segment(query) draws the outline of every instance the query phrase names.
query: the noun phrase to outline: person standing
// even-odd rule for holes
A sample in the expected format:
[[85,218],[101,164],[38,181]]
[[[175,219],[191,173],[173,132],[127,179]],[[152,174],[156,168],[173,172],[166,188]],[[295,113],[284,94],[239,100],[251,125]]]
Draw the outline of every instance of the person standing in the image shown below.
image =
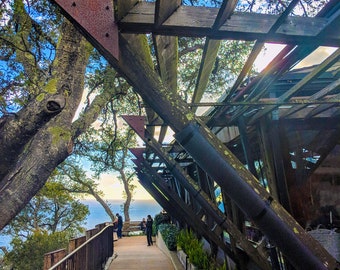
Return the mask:
[[143,218],[140,224],[140,228],[143,232],[145,235],[146,226],[146,222],[145,218]]
[[122,238],[122,231],[123,223],[122,216],[118,213],[116,214],[117,220],[117,235],[118,239]]
[[150,215],[147,216],[146,225],[146,230],[147,240],[148,246],[153,245],[152,236],[153,219],[152,219]]

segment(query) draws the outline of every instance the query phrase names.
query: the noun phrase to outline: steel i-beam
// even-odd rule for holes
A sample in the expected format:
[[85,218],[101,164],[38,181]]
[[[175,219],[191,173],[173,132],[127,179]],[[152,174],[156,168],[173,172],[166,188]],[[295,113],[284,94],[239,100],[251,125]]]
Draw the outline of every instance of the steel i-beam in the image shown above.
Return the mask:
[[[192,196],[206,212],[220,227],[226,231],[233,237],[237,238],[237,241],[241,247],[253,260],[262,269],[271,269],[266,258],[260,254],[237,228],[227,216],[219,210],[216,206],[195,182],[190,176],[186,174],[180,166],[174,160],[170,158],[161,146],[144,127],[145,117],[141,116],[130,116],[124,115],[122,117],[134,130],[146,144],[148,146],[159,156],[166,165],[170,172]],[[137,157],[136,149],[129,149]]]
[[161,192],[171,200],[172,205],[176,206],[177,213],[181,218],[185,220],[188,225],[194,228],[198,233],[202,235],[207,239],[211,240],[218,246],[233,260],[237,263],[237,259],[233,253],[229,249],[225,243],[221,238],[216,235],[213,231],[209,229],[207,225],[193,213],[189,206],[185,204],[173,190],[169,189],[162,177],[158,175],[152,167],[141,157],[136,157],[140,161],[139,166],[139,170],[140,176],[145,176],[144,181],[148,180],[154,184]]

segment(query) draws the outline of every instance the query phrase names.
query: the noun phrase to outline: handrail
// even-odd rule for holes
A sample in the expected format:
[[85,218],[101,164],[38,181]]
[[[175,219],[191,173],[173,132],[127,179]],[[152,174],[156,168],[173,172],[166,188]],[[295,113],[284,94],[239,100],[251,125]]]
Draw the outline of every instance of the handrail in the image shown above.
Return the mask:
[[66,256],[61,260],[47,270],[54,270],[59,266],[66,262],[67,260],[73,256],[80,250],[100,235],[110,227],[113,227],[113,225],[111,224],[104,227],[104,228],[97,233],[91,237],[78,247]]

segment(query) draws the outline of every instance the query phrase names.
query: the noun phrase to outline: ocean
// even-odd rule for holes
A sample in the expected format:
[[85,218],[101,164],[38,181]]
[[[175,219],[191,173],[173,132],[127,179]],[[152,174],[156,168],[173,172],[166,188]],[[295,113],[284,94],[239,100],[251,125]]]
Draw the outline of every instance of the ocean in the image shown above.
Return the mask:
[[[131,221],[140,221],[145,218],[150,214],[153,218],[157,214],[161,212],[162,208],[156,201],[152,200],[137,200],[132,202],[129,212]],[[109,217],[106,213],[103,208],[97,201],[91,200],[92,201],[86,200],[81,202],[89,206],[90,214],[87,219],[87,224],[84,226],[88,229],[94,228],[98,224],[110,221]],[[114,200],[110,200],[109,204],[114,214],[118,213],[123,216],[123,220],[124,222],[123,208],[122,210],[123,201]]]
[[[150,214],[153,218],[157,214],[161,212],[162,208],[156,201],[152,200],[134,200],[130,206],[130,221],[140,221],[145,218]],[[95,225],[111,221],[109,217],[106,213],[104,209],[97,201],[93,200],[85,200],[81,202],[89,207],[90,213],[86,220],[86,224],[83,226],[87,229],[91,229],[95,227]],[[124,217],[122,208],[123,200],[110,200],[109,204],[114,214],[118,213]],[[11,238],[0,234],[0,247],[3,246],[10,248],[10,244]]]

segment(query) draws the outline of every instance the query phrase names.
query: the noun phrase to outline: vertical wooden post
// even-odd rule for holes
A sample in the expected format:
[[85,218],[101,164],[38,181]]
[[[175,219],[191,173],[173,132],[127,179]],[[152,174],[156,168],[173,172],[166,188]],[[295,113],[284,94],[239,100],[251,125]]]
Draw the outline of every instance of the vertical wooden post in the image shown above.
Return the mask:
[[[73,259],[73,263],[75,267],[75,269],[86,269],[86,250],[87,249],[83,248],[78,251],[78,252],[74,254]],[[69,242],[69,253],[76,249],[86,241],[86,237],[84,236],[78,238],[72,239]]]
[[61,250],[52,251],[54,252],[46,253],[44,256],[44,264],[43,269],[46,270],[47,270],[62,259],[66,256],[66,250],[64,249],[59,249]]

